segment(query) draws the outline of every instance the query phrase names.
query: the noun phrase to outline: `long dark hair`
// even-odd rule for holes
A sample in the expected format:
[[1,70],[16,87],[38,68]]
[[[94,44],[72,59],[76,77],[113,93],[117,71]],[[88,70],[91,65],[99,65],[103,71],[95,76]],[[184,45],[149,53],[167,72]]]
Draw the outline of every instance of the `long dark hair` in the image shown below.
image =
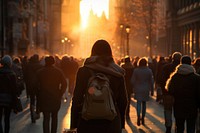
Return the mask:
[[106,40],[104,40],[100,39],[102,40],[97,40],[94,44],[92,48],[91,55],[92,56],[97,56],[97,61],[101,61],[101,63],[105,64],[103,65],[108,65],[109,63],[113,61],[112,52],[111,48],[109,44]]
[[92,48],[91,55],[92,56],[111,56],[112,58],[112,52],[111,48],[109,44],[106,40],[97,40],[94,44]]

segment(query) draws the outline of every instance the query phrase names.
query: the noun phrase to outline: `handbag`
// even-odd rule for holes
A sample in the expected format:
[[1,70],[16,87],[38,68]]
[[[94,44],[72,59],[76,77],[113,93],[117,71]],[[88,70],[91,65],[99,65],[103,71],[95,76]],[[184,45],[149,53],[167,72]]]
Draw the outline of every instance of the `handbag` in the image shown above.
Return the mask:
[[14,112],[17,113],[23,111],[23,109],[20,97],[16,97],[15,100],[14,108]]

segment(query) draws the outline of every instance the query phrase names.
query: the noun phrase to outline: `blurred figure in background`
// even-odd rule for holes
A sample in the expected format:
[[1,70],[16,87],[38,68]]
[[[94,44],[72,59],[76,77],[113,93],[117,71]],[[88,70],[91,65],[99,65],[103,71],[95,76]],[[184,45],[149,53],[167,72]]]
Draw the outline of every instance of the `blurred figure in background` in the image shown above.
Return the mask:
[[13,63],[12,68],[16,74],[17,80],[17,89],[19,93],[20,96],[22,92],[25,88],[24,83],[24,77],[21,63],[21,59],[18,57],[16,57],[13,59]]
[[167,63],[166,62],[164,57],[159,57],[159,58],[156,69],[155,85],[156,93],[157,93],[156,97],[156,101],[160,103],[162,103],[162,92],[161,86],[160,82],[161,84],[162,74],[162,70],[163,66]]
[[[11,110],[13,109],[15,101],[15,99],[17,96],[17,91],[16,86],[17,88],[16,79],[16,75],[14,71],[12,69],[12,58],[8,55],[6,55],[2,58],[1,63],[2,67],[0,67],[0,122],[0,133],[9,133],[10,127],[10,120]],[[4,117],[4,127],[2,124],[2,120]],[[3,130],[4,128],[4,132]]]
[[121,66],[125,71],[125,80],[127,93],[128,99],[128,103],[126,111],[126,119],[128,119],[129,121],[130,117],[130,108],[131,96],[133,92],[133,90],[131,84],[131,79],[134,69],[133,64],[132,66],[131,60],[129,56],[126,56],[124,60],[124,63],[121,64]]
[[33,54],[35,55],[31,56],[28,63],[25,72],[26,70],[25,75],[27,76],[25,76],[27,81],[27,85],[26,87],[28,88],[26,88],[30,96],[30,105],[31,119],[32,123],[34,123],[37,121],[35,120],[39,118],[39,116],[40,112],[38,107],[35,106],[39,104],[36,104],[37,100],[37,89],[36,80],[37,82],[36,72],[43,67],[40,63],[39,59],[39,55],[37,54]]
[[164,113],[165,121],[166,133],[171,133],[172,123],[172,105],[173,99],[168,93],[168,92],[165,87],[166,83],[166,82],[170,76],[170,74],[174,72],[176,67],[180,64],[180,60],[182,55],[180,52],[174,52],[172,55],[172,60],[170,57],[171,62],[170,63],[166,63],[163,67],[162,72],[161,76],[162,75],[160,82],[160,84],[162,91],[162,95],[164,107]]

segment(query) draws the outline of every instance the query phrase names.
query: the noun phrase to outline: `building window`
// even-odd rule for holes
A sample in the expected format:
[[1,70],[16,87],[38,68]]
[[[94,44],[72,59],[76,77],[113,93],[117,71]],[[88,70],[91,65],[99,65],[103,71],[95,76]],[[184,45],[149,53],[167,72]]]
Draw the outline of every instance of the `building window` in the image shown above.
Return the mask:
[[192,43],[193,37],[193,32],[190,28],[189,33],[189,54],[192,58],[193,54],[193,41]]

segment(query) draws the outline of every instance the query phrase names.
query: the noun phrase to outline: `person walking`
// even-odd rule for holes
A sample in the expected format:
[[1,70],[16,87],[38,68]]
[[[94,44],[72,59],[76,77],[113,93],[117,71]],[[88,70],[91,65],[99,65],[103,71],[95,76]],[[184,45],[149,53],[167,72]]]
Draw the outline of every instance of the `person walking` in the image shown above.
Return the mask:
[[121,64],[121,66],[125,71],[125,81],[127,92],[128,99],[128,103],[126,111],[126,119],[129,120],[130,120],[130,108],[131,96],[133,92],[133,90],[131,84],[131,79],[134,69],[133,64],[132,66],[131,60],[129,56],[126,56],[124,60],[124,62],[125,63]]
[[[91,51],[91,56],[85,60],[84,65],[78,69],[74,93],[72,100],[71,115],[71,123],[70,128],[71,130],[76,129],[78,133],[121,133],[123,129],[124,131],[125,125],[125,112],[127,104],[127,94],[125,86],[124,75],[124,70],[114,62],[111,48],[109,44],[106,40],[97,40],[94,44]],[[91,69],[97,72],[104,73],[102,74],[108,75],[110,83],[110,87],[113,93],[113,99],[114,101],[117,114],[114,118],[113,120],[99,119],[92,119],[88,120],[84,119],[81,115],[82,107],[84,99],[85,93],[87,89],[89,79],[92,77]],[[86,67],[90,65],[90,68]]]
[[166,86],[167,91],[168,89],[169,94],[173,96],[174,100],[173,108],[176,125],[176,133],[184,133],[184,127],[186,121],[187,130],[187,133],[195,133],[195,126],[198,110],[198,105],[200,96],[199,91],[200,93],[200,76],[196,73],[194,68],[191,64],[191,59],[189,56],[185,55],[181,58],[181,64],[177,66],[175,72],[171,74],[169,79],[168,80]]
[[171,62],[164,65],[162,69],[162,73],[161,80],[159,82],[161,83],[159,83],[161,87],[162,91],[162,95],[164,107],[164,115],[165,121],[166,133],[171,133],[172,123],[172,105],[173,99],[168,93],[168,92],[165,87],[166,86],[166,82],[170,76],[170,74],[174,72],[176,67],[180,64],[180,60],[182,55],[180,52],[174,52],[172,55],[172,60]]
[[[146,103],[149,99],[149,92],[151,92],[151,96],[153,96],[154,92],[153,91],[153,86],[154,82],[152,70],[148,67],[148,63],[146,58],[140,58],[137,65],[138,67],[134,69],[133,74],[131,78],[131,83],[133,87],[134,98],[137,100],[137,104],[136,108],[137,114],[137,124],[139,127],[142,121],[143,126],[145,124],[145,120],[146,108]],[[141,115],[141,108],[142,110],[142,118]]]
[[[45,66],[37,72],[37,76],[38,94],[38,105],[40,110],[43,114],[44,118],[43,119],[43,133],[57,133],[58,115],[58,113],[59,109],[60,109],[62,96],[66,90],[67,84],[64,75],[61,70],[52,65],[56,62],[55,61],[53,56],[48,56],[46,57],[45,58]],[[51,131],[50,128],[50,120],[51,122]]]
[[[15,98],[17,97],[17,92],[16,75],[12,69],[12,58],[8,55],[6,55],[2,58],[1,63],[2,67],[0,67],[0,133],[9,133],[10,127],[10,117],[12,109],[14,109]],[[2,124],[2,120],[4,117],[4,127]],[[4,128],[4,132],[3,130]]]
[[30,96],[30,110],[31,118],[31,122],[34,123],[36,122],[36,118],[37,120],[40,116],[40,112],[38,107],[37,106],[37,94],[36,77],[36,72],[43,67],[42,66],[40,63],[39,56],[38,54],[33,54],[35,55],[31,56],[28,63],[25,72],[26,70],[24,77],[25,75],[25,77],[27,81],[26,88]]

